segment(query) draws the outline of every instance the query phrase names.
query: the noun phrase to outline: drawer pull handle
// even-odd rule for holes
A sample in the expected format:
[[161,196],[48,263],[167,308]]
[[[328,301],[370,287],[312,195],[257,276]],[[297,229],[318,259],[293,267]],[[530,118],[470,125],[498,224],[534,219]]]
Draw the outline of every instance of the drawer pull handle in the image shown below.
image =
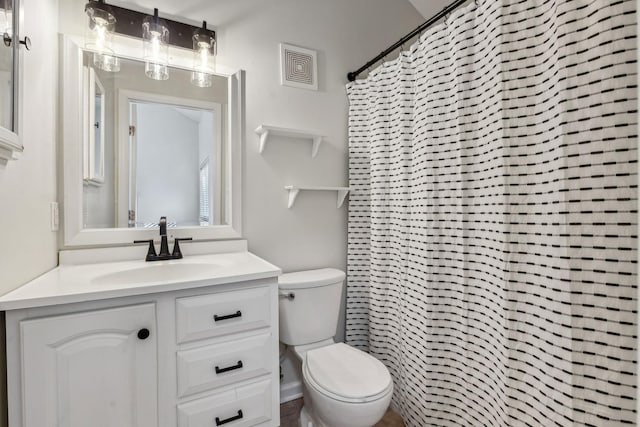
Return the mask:
[[238,410],[237,415],[226,419],[222,420],[218,417],[215,418],[216,426],[218,426],[234,421],[238,420],[243,418],[243,414],[242,410]]
[[224,373],[230,371],[242,368],[244,366],[243,365],[242,361],[238,361],[236,365],[233,365],[228,367],[222,368],[217,367],[219,366],[215,366],[215,373],[218,374]]
[[237,311],[237,312],[233,314],[225,315],[220,316],[216,315],[213,316],[215,322],[225,320],[243,316],[240,310]]

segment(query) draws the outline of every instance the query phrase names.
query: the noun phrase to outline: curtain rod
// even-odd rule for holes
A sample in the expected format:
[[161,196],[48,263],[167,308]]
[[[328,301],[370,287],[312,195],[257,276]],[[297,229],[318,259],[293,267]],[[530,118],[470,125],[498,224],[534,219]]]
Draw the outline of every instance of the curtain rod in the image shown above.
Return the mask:
[[406,35],[397,42],[385,50],[377,56],[355,71],[347,73],[347,77],[350,82],[354,81],[358,75],[399,47],[423,31],[460,6],[469,0],[455,0],[440,12],[430,18],[425,22]]

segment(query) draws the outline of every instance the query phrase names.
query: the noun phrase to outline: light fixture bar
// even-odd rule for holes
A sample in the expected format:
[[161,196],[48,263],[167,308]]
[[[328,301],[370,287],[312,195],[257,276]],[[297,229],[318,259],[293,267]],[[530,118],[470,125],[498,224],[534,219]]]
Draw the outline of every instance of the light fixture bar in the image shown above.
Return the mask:
[[[141,38],[141,30],[144,18],[150,14],[135,11],[109,4],[109,6],[116,19],[115,32],[121,34],[137,38]],[[192,38],[195,31],[201,29],[199,27],[163,18],[162,19],[170,32],[169,44],[175,46],[192,50],[193,46],[193,42]],[[210,30],[212,35],[215,40],[215,31]]]

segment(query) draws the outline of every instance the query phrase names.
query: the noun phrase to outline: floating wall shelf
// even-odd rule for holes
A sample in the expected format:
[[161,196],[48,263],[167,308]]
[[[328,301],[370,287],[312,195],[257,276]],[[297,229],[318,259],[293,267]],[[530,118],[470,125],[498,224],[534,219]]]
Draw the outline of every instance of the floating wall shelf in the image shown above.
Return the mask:
[[285,189],[288,190],[288,208],[291,208],[294,204],[297,197],[300,191],[337,191],[337,208],[341,207],[343,203],[345,198],[349,191],[349,187],[334,187],[312,186],[307,186],[303,187],[299,186],[285,186]]
[[282,136],[294,138],[309,139],[313,142],[312,151],[312,157],[315,157],[323,140],[324,136],[308,131],[289,128],[278,127],[266,125],[260,125],[254,132],[260,136],[259,147],[259,152],[262,153],[266,144],[267,140],[270,135]]

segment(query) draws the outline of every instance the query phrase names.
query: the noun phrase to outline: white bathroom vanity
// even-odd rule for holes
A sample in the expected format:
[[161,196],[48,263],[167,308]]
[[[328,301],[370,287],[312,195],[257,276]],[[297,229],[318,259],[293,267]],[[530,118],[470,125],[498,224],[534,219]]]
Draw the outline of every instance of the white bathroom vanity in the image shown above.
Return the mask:
[[218,251],[235,250],[231,252],[195,255],[187,249],[183,260],[151,262],[124,260],[99,263],[84,263],[110,252],[124,258],[133,253],[140,257],[142,247],[66,251],[62,253],[60,266],[0,298],[0,310],[6,311],[9,423],[13,427],[44,427],[64,425],[70,427],[198,427],[228,425],[239,426],[279,426],[278,318],[277,281],[280,269],[246,251],[246,243],[217,243]]

